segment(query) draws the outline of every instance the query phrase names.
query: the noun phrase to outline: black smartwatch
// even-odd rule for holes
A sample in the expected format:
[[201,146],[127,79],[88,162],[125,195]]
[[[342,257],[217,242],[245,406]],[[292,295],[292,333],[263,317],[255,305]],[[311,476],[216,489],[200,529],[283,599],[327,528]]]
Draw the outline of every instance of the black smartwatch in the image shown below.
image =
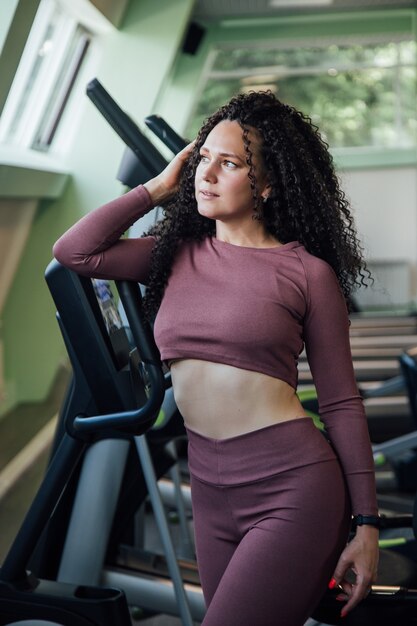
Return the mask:
[[359,514],[352,517],[352,529],[355,530],[359,526],[365,525],[369,525],[379,529],[381,525],[381,520],[379,516],[371,515],[365,515]]

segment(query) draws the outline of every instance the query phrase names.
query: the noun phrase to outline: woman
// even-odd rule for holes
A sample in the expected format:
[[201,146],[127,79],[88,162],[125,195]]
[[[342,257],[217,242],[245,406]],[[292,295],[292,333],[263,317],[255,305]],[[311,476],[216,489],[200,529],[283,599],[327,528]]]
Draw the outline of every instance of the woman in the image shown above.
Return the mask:
[[[207,611],[203,626],[302,626],[328,586],[341,588],[342,615],[346,615],[368,592],[377,570],[377,512],[372,455],[365,416],[353,373],[345,299],[364,276],[363,264],[347,203],[338,185],[327,148],[309,119],[278,101],[270,91],[236,96],[206,121],[195,142],[186,147],[159,176],[84,217],[55,244],[54,255],[65,265],[86,276],[133,280],[148,284],[146,304],[150,317],[156,313],[155,336],[163,359],[170,365],[175,397],[187,427],[197,558]],[[328,440],[315,428],[296,396],[298,356],[305,346],[318,395],[321,419],[325,423]],[[167,205],[164,218],[145,238],[120,239],[122,232],[155,205]],[[352,513],[361,523],[347,546]],[[345,576],[351,568],[357,580]]]

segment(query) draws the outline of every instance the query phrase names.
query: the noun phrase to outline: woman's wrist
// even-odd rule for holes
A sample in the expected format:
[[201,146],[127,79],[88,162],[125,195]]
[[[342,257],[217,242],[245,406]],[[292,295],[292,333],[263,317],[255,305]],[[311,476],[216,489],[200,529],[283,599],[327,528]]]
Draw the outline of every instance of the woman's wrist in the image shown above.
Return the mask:
[[[366,540],[370,540],[379,536],[380,520],[379,516],[364,516],[360,515],[358,516],[353,516],[352,521],[352,530],[358,538]],[[357,523],[358,519],[360,521],[366,521],[370,523]]]
[[380,526],[380,516],[371,514],[357,514],[352,517],[352,530],[356,530],[363,527],[373,527],[379,530]]
[[143,184],[151,199],[154,206],[156,206],[166,201],[173,195],[157,177],[156,177]]
[[363,525],[364,526],[357,526],[355,530],[355,535],[364,537],[367,536],[378,536],[379,532],[379,528],[378,528],[374,526],[366,525],[367,526]]

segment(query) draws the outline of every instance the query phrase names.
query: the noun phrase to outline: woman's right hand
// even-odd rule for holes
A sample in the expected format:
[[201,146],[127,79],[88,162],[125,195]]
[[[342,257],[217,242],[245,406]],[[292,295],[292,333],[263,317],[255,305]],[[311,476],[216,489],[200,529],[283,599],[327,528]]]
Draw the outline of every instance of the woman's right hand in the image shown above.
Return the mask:
[[195,142],[193,141],[180,151],[160,174],[155,177],[144,184],[153,202],[154,206],[161,204],[167,201],[177,192],[180,178],[181,172],[194,147]]

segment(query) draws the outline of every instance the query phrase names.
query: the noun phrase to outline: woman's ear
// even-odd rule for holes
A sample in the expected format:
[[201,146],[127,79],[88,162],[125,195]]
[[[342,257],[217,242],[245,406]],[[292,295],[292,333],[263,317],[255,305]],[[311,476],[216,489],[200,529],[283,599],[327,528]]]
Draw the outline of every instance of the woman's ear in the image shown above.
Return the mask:
[[261,195],[263,202],[266,202],[271,192],[271,186],[269,183],[265,185],[261,192]]

